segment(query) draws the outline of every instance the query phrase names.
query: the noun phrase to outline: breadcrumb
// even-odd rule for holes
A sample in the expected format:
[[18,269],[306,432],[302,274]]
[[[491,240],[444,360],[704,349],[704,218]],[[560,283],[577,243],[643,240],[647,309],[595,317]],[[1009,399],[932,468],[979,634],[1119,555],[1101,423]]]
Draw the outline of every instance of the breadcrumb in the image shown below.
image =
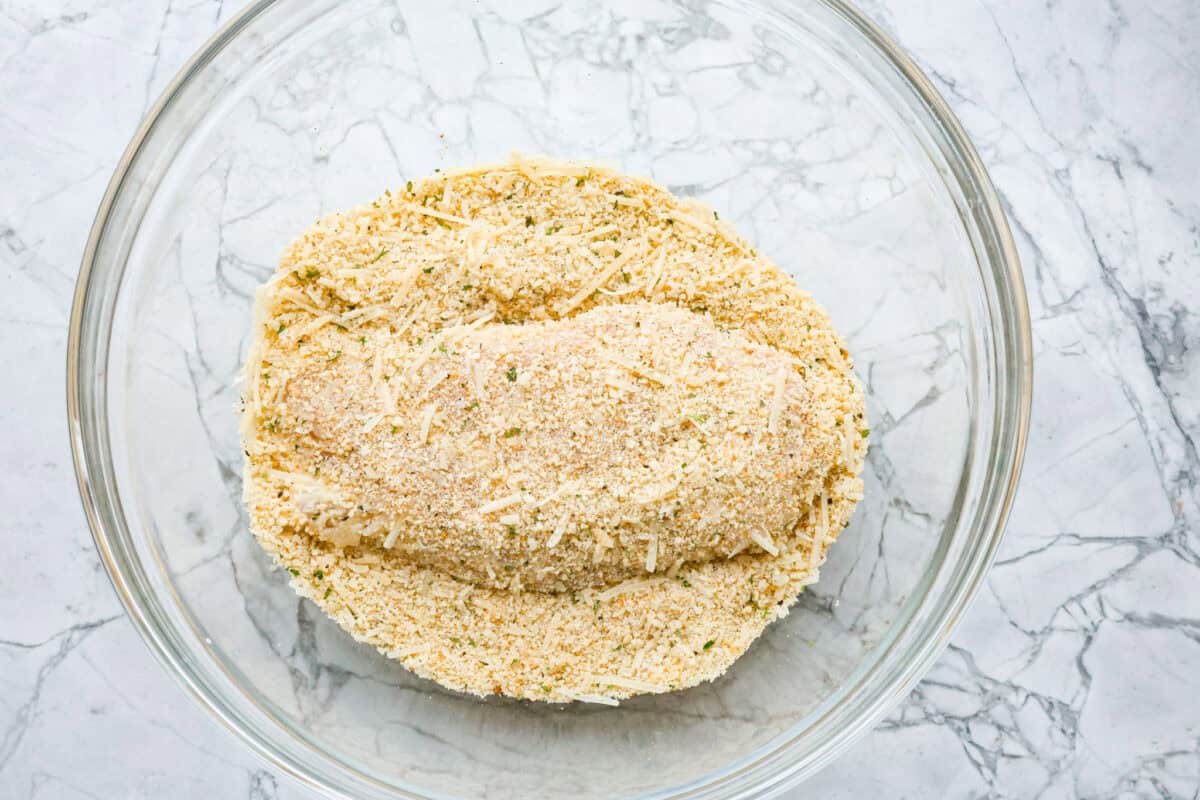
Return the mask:
[[716,678],[818,577],[818,567],[860,498],[867,433],[862,393],[846,351],[822,310],[785,275],[700,204],[598,165],[517,157],[505,164],[440,174],[365,206],[321,219],[287,249],[276,273],[258,292],[243,423],[247,501],[256,538],[294,575],[292,585],[351,633],[418,673],[459,691],[559,702],[611,702],[637,693],[671,691]]

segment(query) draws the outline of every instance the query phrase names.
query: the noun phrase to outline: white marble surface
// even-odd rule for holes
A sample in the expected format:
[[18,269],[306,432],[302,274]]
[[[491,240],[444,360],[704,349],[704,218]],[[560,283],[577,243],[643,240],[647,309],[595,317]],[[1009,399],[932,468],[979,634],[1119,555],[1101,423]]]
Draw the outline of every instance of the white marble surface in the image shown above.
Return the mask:
[[[937,667],[887,721],[793,796],[1197,797],[1200,792],[1200,406],[1200,191],[1193,189],[1200,164],[1194,128],[1200,117],[1200,7],[1190,2],[977,2],[888,2],[867,7],[930,72],[971,133],[1001,190],[1025,264],[1034,321],[1037,386],[1027,465],[1007,540],[985,588]],[[63,359],[71,289],[90,219],[117,158],[142,114],[176,69],[233,8],[211,0],[112,4],[0,1],[0,275],[2,497],[16,512],[4,526],[0,588],[0,797],[309,797],[227,734],[159,669],[124,617],[100,566],[76,499],[64,424]]]

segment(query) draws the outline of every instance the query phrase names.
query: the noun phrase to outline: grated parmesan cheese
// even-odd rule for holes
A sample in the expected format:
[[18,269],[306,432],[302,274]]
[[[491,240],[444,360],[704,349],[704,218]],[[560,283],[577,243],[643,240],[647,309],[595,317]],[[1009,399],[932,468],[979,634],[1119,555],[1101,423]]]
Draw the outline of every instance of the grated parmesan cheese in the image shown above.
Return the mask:
[[779,551],[769,535],[764,532],[758,531],[752,531],[749,535],[754,542],[765,551],[772,556],[779,556]]
[[431,403],[427,406],[422,414],[420,424],[420,433],[417,440],[422,444],[427,443],[429,435],[437,409],[436,405]]
[[523,498],[521,494],[517,493],[490,502],[479,508],[479,513],[485,515],[507,508],[518,503],[522,502]]
[[647,692],[660,693],[668,691],[668,686],[638,679],[611,675],[584,675],[584,679],[596,685],[629,689],[639,692]]
[[663,582],[666,578],[647,578],[643,579],[633,579],[625,581],[601,592],[596,595],[596,598],[602,602],[606,601],[626,593],[644,590]]
[[567,525],[570,519],[570,511],[564,511],[560,517],[550,537],[546,543],[547,548],[554,548],[561,540],[566,531]]

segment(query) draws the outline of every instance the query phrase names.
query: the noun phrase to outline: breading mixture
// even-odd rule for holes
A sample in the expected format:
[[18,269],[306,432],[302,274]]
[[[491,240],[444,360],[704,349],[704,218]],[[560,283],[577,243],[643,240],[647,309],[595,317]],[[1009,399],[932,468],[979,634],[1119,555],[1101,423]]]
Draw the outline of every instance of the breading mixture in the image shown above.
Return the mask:
[[354,635],[422,675],[458,690],[542,700],[612,702],[632,694],[681,688],[718,677],[817,575],[817,568],[859,499],[867,433],[861,392],[846,352],[824,313],[786,275],[751,248],[704,206],[597,165],[516,158],[507,164],[433,176],[366,206],[322,219],[287,250],[277,273],[259,290],[244,417],[247,500],[256,537],[293,573],[293,585]]

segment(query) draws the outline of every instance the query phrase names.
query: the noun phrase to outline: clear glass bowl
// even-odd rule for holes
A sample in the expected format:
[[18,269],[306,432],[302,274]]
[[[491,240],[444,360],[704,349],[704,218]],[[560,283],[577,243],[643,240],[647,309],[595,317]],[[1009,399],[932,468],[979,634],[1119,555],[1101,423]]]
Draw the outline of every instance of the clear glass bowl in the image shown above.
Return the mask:
[[[930,665],[977,587],[997,547],[1021,460],[1031,391],[1029,322],[1018,261],[992,186],[956,120],[919,71],[860,13],[836,0],[691,2],[301,0],[256,3],[222,29],[171,84],[129,146],[99,211],[78,279],[68,356],[69,412],[80,488],[99,550],[128,612],[156,655],[222,721],[278,766],[327,791],[358,797],[764,797],[801,781],[875,723]],[[634,699],[617,708],[546,705],[458,696],[417,678],[347,636],[289,588],[249,535],[241,502],[237,375],[248,343],[251,290],[270,273],[283,246],[321,214],[364,201],[438,167],[501,160],[511,151],[606,160],[712,204],[826,306],[848,341],[866,388],[873,434],[863,504],[832,552],[821,581],[720,680],[685,692]]]

